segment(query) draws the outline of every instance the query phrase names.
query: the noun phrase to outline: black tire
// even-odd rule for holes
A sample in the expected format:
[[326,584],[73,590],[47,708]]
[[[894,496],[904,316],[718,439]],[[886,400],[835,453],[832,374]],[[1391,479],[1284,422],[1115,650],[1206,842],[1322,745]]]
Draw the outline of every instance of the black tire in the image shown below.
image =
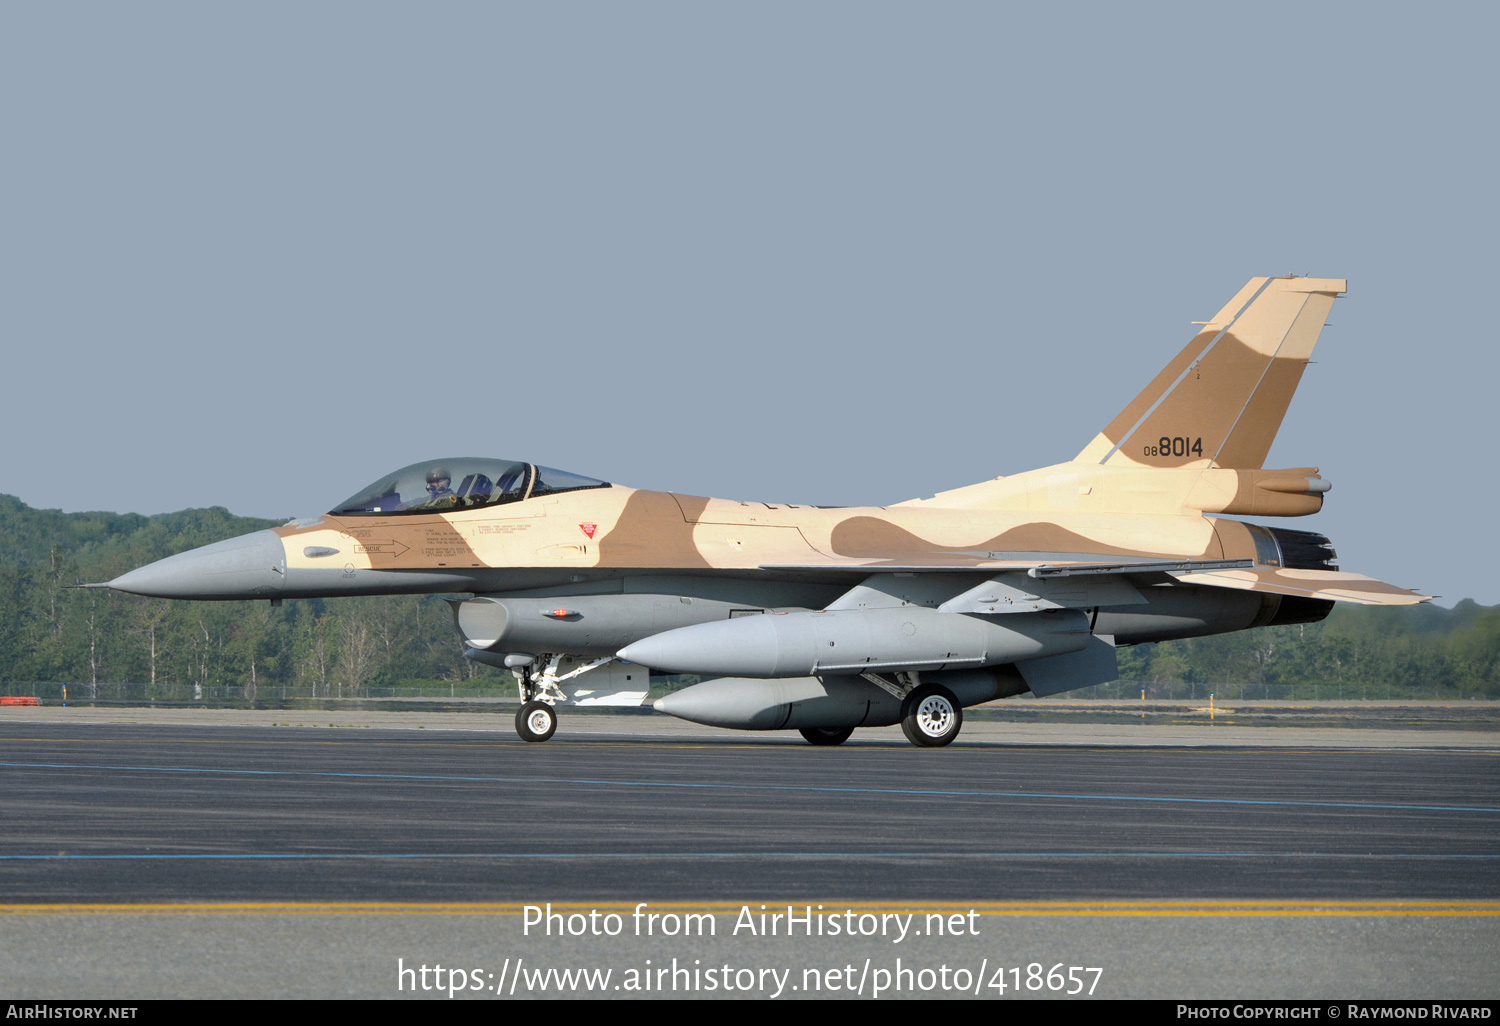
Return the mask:
[[521,739],[528,742],[545,742],[554,735],[557,725],[557,715],[553,706],[541,701],[532,701],[526,703],[518,710],[515,721],[516,730]]
[[808,743],[817,746],[836,746],[845,742],[852,735],[854,727],[846,728],[799,728],[799,732]]
[[921,685],[908,695],[903,705],[902,730],[909,741],[920,747],[940,747],[948,745],[957,737],[962,725],[962,708],[953,693],[941,685]]

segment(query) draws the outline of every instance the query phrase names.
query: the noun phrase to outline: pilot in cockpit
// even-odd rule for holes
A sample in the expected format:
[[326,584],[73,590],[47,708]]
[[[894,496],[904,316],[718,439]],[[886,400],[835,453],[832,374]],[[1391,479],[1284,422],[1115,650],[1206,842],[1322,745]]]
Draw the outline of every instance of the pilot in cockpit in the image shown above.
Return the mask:
[[434,505],[441,502],[453,503],[457,498],[451,488],[451,474],[445,466],[435,466],[426,473],[426,487],[429,497],[426,504]]

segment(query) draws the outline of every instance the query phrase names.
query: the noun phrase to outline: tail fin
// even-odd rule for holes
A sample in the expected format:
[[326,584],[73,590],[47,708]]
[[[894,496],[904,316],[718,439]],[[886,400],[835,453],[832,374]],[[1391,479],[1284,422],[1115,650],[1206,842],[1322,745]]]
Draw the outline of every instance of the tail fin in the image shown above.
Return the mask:
[[1098,436],[1075,458],[1075,462],[1156,467],[1215,466],[1242,469],[1261,469],[1335,297],[1346,290],[1345,279],[1253,278]]

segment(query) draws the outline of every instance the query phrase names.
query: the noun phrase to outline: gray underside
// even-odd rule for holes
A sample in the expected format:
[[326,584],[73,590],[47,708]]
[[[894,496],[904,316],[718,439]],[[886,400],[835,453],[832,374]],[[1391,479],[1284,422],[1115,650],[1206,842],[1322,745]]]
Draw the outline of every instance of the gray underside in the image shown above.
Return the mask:
[[487,569],[370,570],[347,566],[287,568],[281,538],[267,529],[157,561],[109,582],[117,590],[178,599],[286,598],[441,592],[470,597],[453,600],[457,625],[469,648],[503,664],[505,654],[554,654],[593,659],[620,656],[643,668],[724,677],[673,696],[663,711],[702,722],[763,729],[889,724],[900,718],[900,701],[858,674],[920,671],[926,680],[946,679],[963,706],[1026,690],[1045,696],[1114,679],[1117,673],[1114,646],[1235,631],[1271,621],[1281,599],[1256,593],[1182,584],[1156,566],[1136,572],[1065,576],[967,570],[893,572],[868,568],[789,567],[736,570]]

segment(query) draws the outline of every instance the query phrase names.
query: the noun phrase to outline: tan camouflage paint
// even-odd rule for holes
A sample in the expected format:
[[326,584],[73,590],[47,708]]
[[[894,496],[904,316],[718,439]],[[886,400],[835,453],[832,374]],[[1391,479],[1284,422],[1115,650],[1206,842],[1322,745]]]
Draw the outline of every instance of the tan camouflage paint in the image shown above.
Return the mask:
[[[1001,570],[1136,558],[1183,559],[1256,558],[1254,539],[1242,524],[1203,513],[1297,516],[1318,511],[1323,499],[1317,467],[1264,471],[1262,464],[1342,280],[1300,278],[1253,278],[1074,461],[886,507],[828,509],[685,496],[616,486],[575,491],[457,513],[323,518],[276,529],[286,544],[288,568],[416,569],[472,567],[763,571],[768,568],[966,568]],[[1179,579],[1195,584],[1377,604],[1410,604],[1426,598],[1356,574],[1258,566],[1254,569],[1184,574]],[[1178,455],[1161,455],[1161,438],[1182,439]],[[336,556],[307,558],[306,547],[337,548]]]

